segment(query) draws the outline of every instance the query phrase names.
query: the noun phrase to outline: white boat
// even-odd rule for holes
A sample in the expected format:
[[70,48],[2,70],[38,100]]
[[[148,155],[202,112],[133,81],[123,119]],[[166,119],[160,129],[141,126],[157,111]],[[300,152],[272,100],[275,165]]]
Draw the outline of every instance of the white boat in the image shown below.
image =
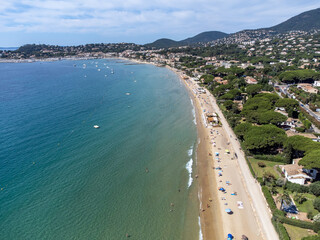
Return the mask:
[[131,93],[127,92],[126,95],[131,95]]
[[100,128],[100,126],[96,125],[92,126],[96,129]]

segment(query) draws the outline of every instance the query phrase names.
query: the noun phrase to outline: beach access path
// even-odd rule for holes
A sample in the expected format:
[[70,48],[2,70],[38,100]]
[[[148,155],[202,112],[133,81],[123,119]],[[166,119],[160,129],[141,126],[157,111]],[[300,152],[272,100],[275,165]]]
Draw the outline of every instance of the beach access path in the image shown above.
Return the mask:
[[[275,240],[279,239],[271,221],[272,216],[258,182],[252,176],[246,161],[245,156],[235,135],[224,117],[213,96],[207,89],[205,93],[198,93],[199,85],[192,79],[181,80],[185,82],[193,97],[197,114],[197,122],[199,143],[197,151],[197,163],[199,178],[201,210],[200,211],[201,225],[204,239],[225,239],[228,233],[233,234],[237,240],[244,234],[250,239],[260,239]],[[212,127],[207,124],[205,114],[215,112],[218,114],[223,127]],[[232,210],[233,214],[229,215],[224,211],[228,208]],[[217,190],[222,186],[226,191],[224,192]],[[239,202],[243,203],[243,209],[239,206]],[[230,195],[236,191],[237,195]],[[227,148],[230,153],[225,152]],[[219,156],[214,155],[219,152]]]

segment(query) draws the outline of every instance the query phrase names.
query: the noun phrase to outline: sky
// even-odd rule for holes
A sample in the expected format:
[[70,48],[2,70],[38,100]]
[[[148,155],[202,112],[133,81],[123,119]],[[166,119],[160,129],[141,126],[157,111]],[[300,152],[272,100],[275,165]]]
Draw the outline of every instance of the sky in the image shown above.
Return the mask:
[[320,7],[320,0],[183,0],[67,0],[63,1],[49,0],[0,0],[0,47],[17,47],[27,43],[65,45],[77,45],[89,43],[99,43],[132,42],[140,44],[152,42],[160,38],[170,38],[174,40],[181,40],[205,31],[219,31],[231,33],[246,29],[252,29],[272,26],[282,22],[300,13]]

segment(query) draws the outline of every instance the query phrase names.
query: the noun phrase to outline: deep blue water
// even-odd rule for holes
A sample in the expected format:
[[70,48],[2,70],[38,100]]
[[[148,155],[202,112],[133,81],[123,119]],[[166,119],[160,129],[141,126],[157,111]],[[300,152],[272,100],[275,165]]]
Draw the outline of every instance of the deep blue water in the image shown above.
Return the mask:
[[[194,157],[190,150],[196,147],[196,128],[193,122],[192,106],[185,88],[174,73],[165,68],[160,68],[150,65],[132,65],[125,61],[99,59],[101,60],[89,60],[24,63],[0,63],[0,239],[124,239],[127,232],[133,239],[197,239],[199,235],[197,189],[195,182],[188,188],[189,175],[185,165]],[[92,128],[95,124],[100,125],[99,129]]]

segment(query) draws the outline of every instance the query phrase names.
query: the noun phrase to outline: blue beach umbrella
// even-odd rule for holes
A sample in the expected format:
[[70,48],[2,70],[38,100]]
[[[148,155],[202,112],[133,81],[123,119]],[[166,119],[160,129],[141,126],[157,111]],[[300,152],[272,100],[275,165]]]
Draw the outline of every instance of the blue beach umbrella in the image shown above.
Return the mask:
[[228,240],[230,239],[231,240],[234,238],[232,234],[229,233],[228,236]]
[[226,211],[224,212],[230,213],[232,211],[230,210],[232,209],[228,208],[224,210]]

